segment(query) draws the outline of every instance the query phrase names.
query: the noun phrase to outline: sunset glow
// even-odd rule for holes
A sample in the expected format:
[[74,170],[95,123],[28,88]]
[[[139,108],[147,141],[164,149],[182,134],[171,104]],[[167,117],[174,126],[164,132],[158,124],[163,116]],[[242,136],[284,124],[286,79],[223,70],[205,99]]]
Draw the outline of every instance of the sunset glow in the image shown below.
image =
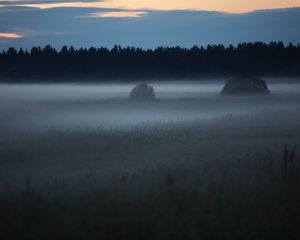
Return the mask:
[[[133,10],[142,9],[165,10],[184,10],[188,9],[193,10],[205,10],[238,13],[248,12],[256,10],[267,9],[298,7],[300,6],[300,0],[245,0],[241,1],[231,0],[212,0],[208,1],[190,0],[186,1],[172,0],[163,0],[165,1],[157,0],[142,0],[138,1],[134,0],[105,0],[107,1],[91,2],[82,2],[48,3],[24,4],[18,4],[18,6],[23,6],[34,7],[42,9],[61,7],[75,7],[98,8],[103,8],[126,9]],[[13,1],[11,5],[15,5]]]
[[93,17],[98,18],[96,17],[105,18],[110,18],[108,17],[115,18],[135,18],[140,17],[148,13],[144,12],[138,11],[113,11],[111,12],[98,12],[90,14],[89,17]]
[[10,33],[0,32],[0,38],[15,39],[21,38],[24,37],[20,34],[16,33]]

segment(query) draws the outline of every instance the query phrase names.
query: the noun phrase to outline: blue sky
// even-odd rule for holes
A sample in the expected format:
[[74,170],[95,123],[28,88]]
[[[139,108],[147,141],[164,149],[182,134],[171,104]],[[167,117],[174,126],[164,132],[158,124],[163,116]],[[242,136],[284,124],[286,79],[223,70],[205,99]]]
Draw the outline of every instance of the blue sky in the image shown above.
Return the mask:
[[300,8],[277,9],[253,11],[246,13],[229,13],[213,11],[187,10],[166,10],[83,7],[60,7],[42,8],[23,6],[9,6],[3,1],[0,10],[0,49],[6,49],[11,46],[19,48],[30,48],[37,45],[42,46],[49,44],[59,49],[64,45],[72,45],[76,47],[104,46],[111,47],[117,44],[124,46],[133,46],[147,48],[153,48],[159,46],[175,46],[190,47],[194,45],[204,45],[217,43],[228,44],[235,44],[246,41],[280,41],[298,43],[300,38]]

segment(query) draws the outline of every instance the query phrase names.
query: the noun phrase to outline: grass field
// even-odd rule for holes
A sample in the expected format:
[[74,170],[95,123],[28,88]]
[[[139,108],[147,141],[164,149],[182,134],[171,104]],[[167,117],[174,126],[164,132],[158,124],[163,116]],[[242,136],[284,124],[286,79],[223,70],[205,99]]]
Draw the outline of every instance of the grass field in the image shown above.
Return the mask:
[[185,124],[176,122],[151,126],[140,125],[130,129],[50,131],[38,132],[3,133],[0,145],[0,174],[1,178],[0,193],[0,239],[7,239],[252,239],[298,239],[300,235],[300,159],[298,148],[300,141],[300,124],[296,113],[285,110],[275,112],[270,110],[242,116],[226,116],[208,120],[190,122]]

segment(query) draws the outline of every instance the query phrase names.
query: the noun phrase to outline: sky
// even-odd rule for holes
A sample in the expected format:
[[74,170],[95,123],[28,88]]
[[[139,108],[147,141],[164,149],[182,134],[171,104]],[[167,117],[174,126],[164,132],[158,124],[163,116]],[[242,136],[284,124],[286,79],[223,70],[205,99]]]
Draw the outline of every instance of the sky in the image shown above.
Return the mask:
[[300,21],[300,0],[187,0],[183,1],[175,0],[84,0],[80,2],[72,0],[0,0],[0,50],[6,49],[11,46],[18,48],[30,48],[36,45],[43,46],[49,44],[58,48],[64,45],[73,45],[77,47],[103,46],[111,47],[117,44],[125,46],[134,46],[146,48],[153,48],[161,45],[190,47],[194,45],[204,45],[217,43],[228,44],[235,44],[242,41],[278,41],[298,43],[300,38],[300,31],[297,25]]
[[42,8],[65,7],[79,7],[84,8],[88,7],[99,8],[109,8],[140,9],[165,10],[196,10],[217,11],[233,13],[239,13],[257,10],[266,9],[298,7],[300,7],[300,0],[229,0],[97,0],[85,0],[81,1],[61,0],[50,0],[46,1],[40,0],[7,0],[7,2],[16,5],[22,5]]

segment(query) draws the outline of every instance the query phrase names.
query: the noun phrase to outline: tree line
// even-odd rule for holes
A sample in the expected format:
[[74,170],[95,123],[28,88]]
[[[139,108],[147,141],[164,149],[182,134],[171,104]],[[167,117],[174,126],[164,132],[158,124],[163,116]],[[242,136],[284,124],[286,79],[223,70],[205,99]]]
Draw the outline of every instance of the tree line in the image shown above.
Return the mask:
[[121,46],[115,46],[111,49],[105,48],[82,48],[76,49],[72,47],[63,46],[59,51],[49,45],[43,48],[39,47],[34,47],[30,50],[10,48],[0,53],[0,80],[27,81],[35,80],[52,81],[64,79],[77,80],[85,78],[94,79],[100,81],[115,78],[121,79],[148,78],[183,78],[188,77],[192,78],[228,76],[240,74],[247,74],[265,76],[300,76],[300,45],[289,44],[285,45],[281,42],[272,42],[268,43],[260,42],[250,42],[246,43],[241,43],[235,46],[232,45],[226,46],[220,44],[203,47],[195,46],[191,48],[171,47],[158,47],[155,49],[146,49],[131,47],[122,48]]

